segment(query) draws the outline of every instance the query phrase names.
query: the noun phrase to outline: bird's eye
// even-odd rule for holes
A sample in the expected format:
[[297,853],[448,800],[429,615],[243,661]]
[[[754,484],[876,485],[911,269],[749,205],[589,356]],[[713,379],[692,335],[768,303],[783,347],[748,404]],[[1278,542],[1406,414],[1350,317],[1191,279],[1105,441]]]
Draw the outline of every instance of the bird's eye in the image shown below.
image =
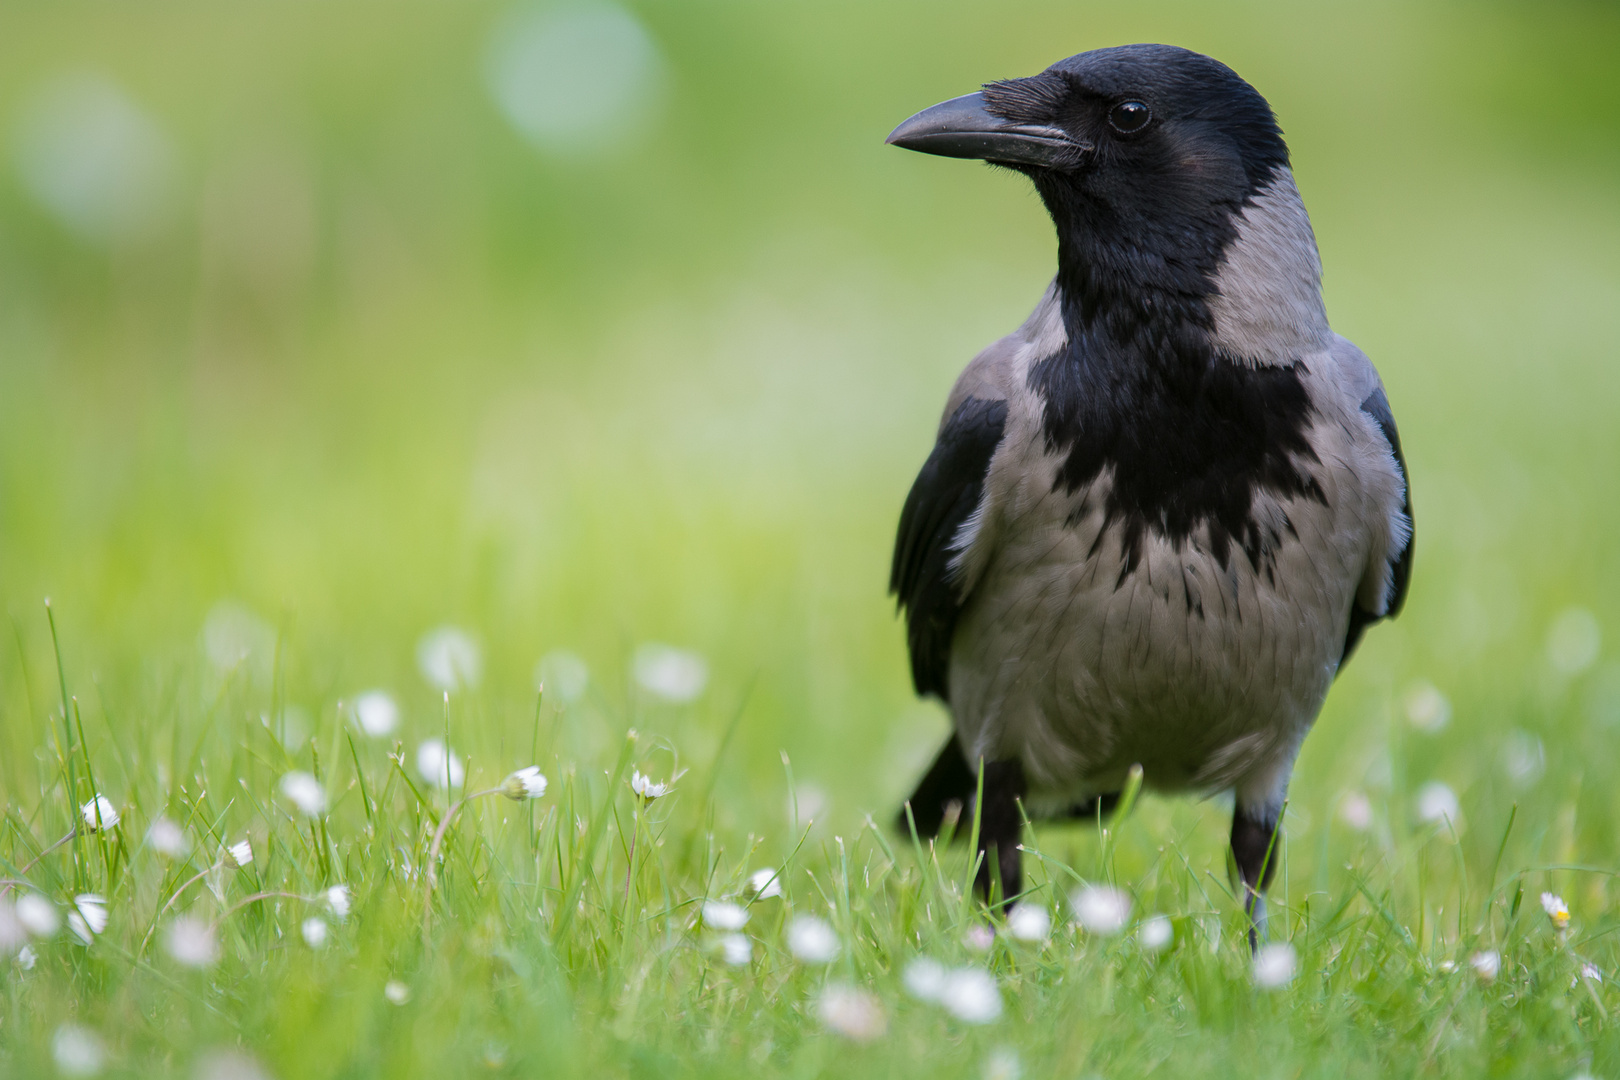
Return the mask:
[[1145,103],[1129,99],[1116,105],[1110,111],[1108,117],[1109,124],[1117,131],[1123,134],[1131,134],[1141,131],[1151,120],[1151,111]]

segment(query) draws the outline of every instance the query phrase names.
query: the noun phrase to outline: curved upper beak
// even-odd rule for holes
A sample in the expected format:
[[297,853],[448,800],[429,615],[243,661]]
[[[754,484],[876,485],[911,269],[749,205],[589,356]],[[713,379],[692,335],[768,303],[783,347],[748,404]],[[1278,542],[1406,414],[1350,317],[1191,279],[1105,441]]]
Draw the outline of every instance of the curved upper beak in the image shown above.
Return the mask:
[[1074,163],[1079,156],[1093,148],[1088,144],[1074,139],[1060,128],[1013,123],[990,114],[983,93],[973,93],[945,101],[913,115],[889,134],[886,143],[917,151],[949,157],[976,159],[999,163],[1043,167]]

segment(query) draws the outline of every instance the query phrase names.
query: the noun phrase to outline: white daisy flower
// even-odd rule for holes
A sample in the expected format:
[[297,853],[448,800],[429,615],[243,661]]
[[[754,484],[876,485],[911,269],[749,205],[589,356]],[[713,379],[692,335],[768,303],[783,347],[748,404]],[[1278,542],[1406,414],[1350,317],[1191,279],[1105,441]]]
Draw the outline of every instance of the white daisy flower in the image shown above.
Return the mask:
[[1499,952],[1492,950],[1483,950],[1473,954],[1468,961],[1480,980],[1487,983],[1495,980],[1501,972],[1501,958]]
[[1594,964],[1586,963],[1581,966],[1579,977],[1600,984],[1604,981],[1602,973]]
[[1543,892],[1540,896],[1541,905],[1555,928],[1561,931],[1568,927],[1570,920],[1570,911],[1564,900],[1559,896],[1550,892]]
[[301,934],[307,945],[313,949],[320,949],[324,947],[327,941],[329,929],[328,925],[321,917],[312,916],[302,921],[300,928]]
[[1070,899],[1075,921],[1087,932],[1103,936],[1109,936],[1119,933],[1127,923],[1132,909],[1132,901],[1126,893],[1119,889],[1104,885],[1086,885],[1075,891]]
[[468,632],[453,626],[441,626],[425,635],[418,644],[417,657],[419,669],[428,683],[440,691],[451,692],[477,687],[483,670],[481,652],[476,641]]
[[549,782],[537,766],[532,765],[518,770],[509,775],[503,783],[501,791],[507,798],[517,801],[540,799],[546,792]]
[[914,997],[922,1001],[937,1002],[940,998],[946,981],[947,973],[943,965],[936,961],[925,957],[919,957],[909,963],[903,973],[902,980],[907,991]]
[[354,701],[354,714],[356,722],[366,735],[373,738],[387,737],[396,730],[399,720],[399,709],[393,698],[383,690],[372,690],[362,694]]
[[977,923],[970,926],[964,933],[963,943],[970,951],[981,953],[987,952],[993,947],[995,938],[995,931],[993,927]]
[[708,900],[702,905],[702,919],[705,926],[711,929],[726,931],[738,931],[748,922],[750,915],[744,908],[737,904],[728,901]]
[[396,980],[389,980],[384,986],[384,997],[392,1004],[396,1006],[402,1006],[409,1002],[411,995],[409,987],[403,982]]
[[1460,804],[1454,791],[1447,785],[1442,782],[1432,781],[1421,788],[1418,793],[1416,806],[1418,819],[1424,824],[1438,824],[1450,822],[1455,829],[1460,821]]
[[305,815],[312,818],[318,817],[325,813],[327,808],[327,797],[324,789],[316,777],[307,772],[293,771],[284,775],[279,782],[280,791],[297,809]]
[[146,835],[148,845],[161,855],[172,859],[184,857],[190,851],[190,843],[182,827],[177,823],[165,817],[160,816],[152,821]]
[[104,931],[108,921],[108,914],[105,898],[97,894],[86,893],[75,896],[73,909],[68,912],[67,921],[69,928],[83,944],[90,945],[96,937]]
[[824,987],[817,1003],[817,1013],[823,1025],[832,1032],[858,1042],[872,1041],[886,1032],[886,1018],[881,1005],[874,995],[845,984],[838,983]]
[[30,934],[41,938],[53,936],[61,928],[61,918],[55,905],[48,898],[36,893],[27,893],[16,900],[16,918]]
[[787,929],[787,939],[790,952],[799,960],[807,963],[824,964],[836,958],[840,951],[840,943],[832,926],[822,919],[811,915],[799,915],[790,922]]
[[1286,942],[1277,942],[1261,946],[1254,955],[1252,966],[1252,975],[1255,985],[1264,989],[1276,989],[1285,986],[1294,979],[1297,969],[1297,958],[1294,948]]
[[23,945],[16,955],[16,961],[21,968],[26,971],[33,969],[37,961],[37,955],[29,945]]
[[1002,999],[995,978],[986,970],[974,967],[956,968],[946,974],[938,999],[948,1012],[964,1022],[979,1024],[988,1023],[998,1018],[1002,1011]]
[[1452,715],[1452,707],[1443,693],[1430,683],[1420,680],[1410,686],[1404,696],[1404,708],[1408,722],[1416,729],[1431,734],[1437,733],[1447,725]]
[[630,784],[633,792],[644,801],[651,801],[665,796],[674,790],[674,781],[679,778],[679,774],[667,782],[658,782],[634,769]]
[[253,861],[253,853],[250,841],[247,837],[240,841],[227,847],[225,853],[227,862],[234,867],[240,869],[249,866]]
[[94,1032],[78,1025],[66,1023],[58,1027],[53,1035],[51,1044],[52,1056],[59,1072],[67,1077],[91,1077],[100,1073],[106,1064],[106,1052],[101,1040]]
[[632,661],[632,669],[635,680],[644,690],[670,703],[681,704],[695,700],[703,691],[709,678],[707,662],[697,653],[657,643],[648,643],[637,648]]
[[780,872],[773,868],[763,868],[751,875],[746,890],[757,899],[763,899],[782,896]]
[[983,1072],[985,1080],[1020,1080],[1023,1074],[1021,1061],[1016,1051],[1009,1047],[999,1047],[992,1050],[986,1059]]
[[83,804],[81,808],[81,815],[88,830],[94,832],[116,827],[120,819],[120,815],[113,801],[98,793],[95,797]]
[[457,788],[462,786],[465,778],[465,763],[452,749],[448,749],[442,739],[431,738],[422,742],[418,749],[416,763],[419,775],[430,785],[437,788]]
[[1358,791],[1353,791],[1344,795],[1339,804],[1338,811],[1340,819],[1353,830],[1364,833],[1372,825],[1373,811],[1371,801],[1365,793]]
[[352,899],[351,891],[347,885],[339,884],[326,889],[322,894],[322,898],[337,919],[341,921],[347,917],[350,912]]
[[719,942],[723,958],[728,965],[735,966],[744,966],[750,962],[752,955],[752,944],[749,938],[739,933],[730,933],[722,936]]
[[1026,902],[1015,906],[1007,917],[1008,933],[1015,939],[1028,942],[1044,942],[1049,935],[1051,927],[1051,915],[1046,907]]
[[219,947],[213,926],[192,916],[179,916],[170,923],[165,934],[165,947],[170,956],[179,963],[187,967],[200,968],[212,965],[219,959]]
[[1173,923],[1169,918],[1161,914],[1155,914],[1142,921],[1137,931],[1138,942],[1145,952],[1154,953],[1162,951],[1172,943],[1174,935]]

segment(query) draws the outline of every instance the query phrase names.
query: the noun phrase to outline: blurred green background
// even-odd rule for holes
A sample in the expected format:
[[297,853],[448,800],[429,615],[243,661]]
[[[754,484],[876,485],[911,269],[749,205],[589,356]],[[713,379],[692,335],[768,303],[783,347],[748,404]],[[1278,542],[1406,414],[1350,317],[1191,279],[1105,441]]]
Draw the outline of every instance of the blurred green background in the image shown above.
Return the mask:
[[[257,720],[263,697],[219,706],[201,627],[223,601],[281,674],[275,693],[319,722],[371,686],[398,697],[408,742],[441,729],[440,697],[416,669],[418,639],[447,622],[474,634],[487,660],[479,687],[454,704],[455,739],[496,774],[527,757],[537,660],[565,648],[589,665],[590,687],[563,714],[560,751],[593,762],[630,722],[661,735],[686,763],[708,761],[742,709],[717,792],[721,829],[785,834],[783,751],[835,824],[890,812],[947,729],[940,710],[914,701],[886,579],[894,523],[953,377],[980,347],[1019,324],[1053,270],[1051,226],[1025,181],[1008,173],[886,149],[882,137],[915,109],[1095,46],[1159,39],[1213,54],[1258,86],[1279,112],[1323,250],[1330,318],[1379,364],[1403,431],[1419,520],[1416,574],[1406,615],[1371,635],[1331,698],[1296,775],[1293,830],[1324,828],[1344,790],[1366,787],[1396,820],[1427,780],[1460,793],[1471,858],[1493,850],[1509,802],[1523,805],[1525,854],[1611,859],[1620,846],[1615,749],[1620,745],[1620,368],[1620,10],[1611,4],[648,4],[553,6],[346,1],[284,4],[8,4],[0,19],[0,594],[14,630],[0,654],[0,782],[10,803],[37,802],[56,683],[41,598],[51,596],[92,744],[118,747],[115,799],[148,774],[151,748],[185,717],[202,717],[226,736]],[[671,642],[706,659],[709,683],[692,706],[655,704],[628,673],[644,641]],[[1181,805],[1201,829],[1218,866],[1225,815]]]

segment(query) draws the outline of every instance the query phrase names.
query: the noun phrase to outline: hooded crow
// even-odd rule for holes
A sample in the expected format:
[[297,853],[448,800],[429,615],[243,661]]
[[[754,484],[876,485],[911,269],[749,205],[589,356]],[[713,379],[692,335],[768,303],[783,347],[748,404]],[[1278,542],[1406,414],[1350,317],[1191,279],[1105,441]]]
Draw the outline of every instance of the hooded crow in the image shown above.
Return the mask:
[[1391,409],[1375,367],[1356,346],[1330,329],[1322,298],[1319,254],[1278,124],[1265,98],[1221,62],[1178,47],[1141,44],[1080,53],[1032,77],[997,82],[915,114],[888,137],[898,147],[1012,168],[1031,178],[1057,229],[1057,274],[1026,322],[970,362],[948,397],[934,448],[903,505],[890,584],[905,614],[914,687],[948,705],[956,730],[902,813],[902,826],[931,835],[978,799],[981,892],[1015,901],[1021,890],[1021,820],[1073,816],[1106,810],[1136,764],[1150,790],[1234,793],[1231,849],[1255,940],[1264,930],[1264,893],[1274,868],[1273,845],[1294,761],[1332,683],[1369,624],[1399,612],[1410,577],[1413,529],[1406,470]]

